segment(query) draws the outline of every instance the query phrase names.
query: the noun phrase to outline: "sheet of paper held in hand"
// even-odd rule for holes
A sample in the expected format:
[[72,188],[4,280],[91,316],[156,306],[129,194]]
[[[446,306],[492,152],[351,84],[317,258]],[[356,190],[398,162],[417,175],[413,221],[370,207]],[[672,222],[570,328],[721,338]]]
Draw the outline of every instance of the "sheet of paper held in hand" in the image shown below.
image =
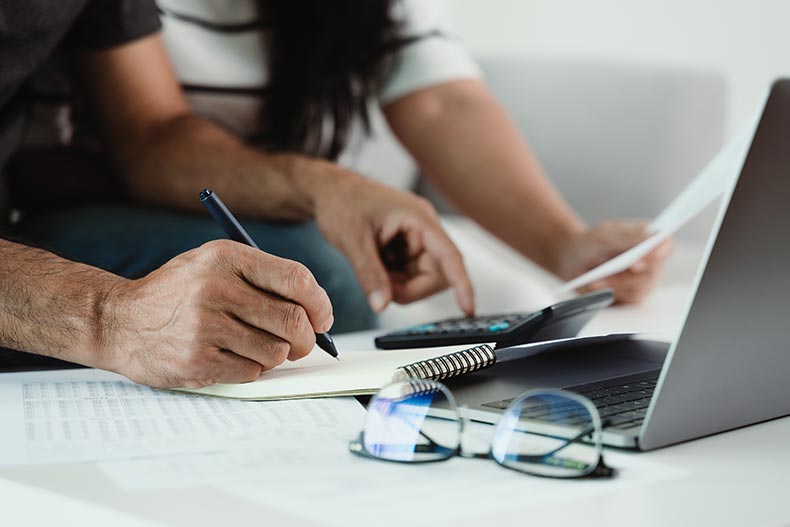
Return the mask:
[[722,149],[674,200],[649,224],[648,231],[651,235],[641,243],[576,278],[565,283],[559,287],[556,294],[564,294],[626,270],[651,252],[734,185],[745,161],[758,121],[755,117],[753,124],[744,128],[735,140]]
[[362,408],[357,401],[349,398],[321,399],[262,403],[222,399],[157,390],[135,384],[121,376],[106,372],[85,369],[77,370],[0,374],[0,422],[4,423],[0,437],[0,465],[73,462],[136,458],[159,455],[226,451],[253,446],[288,455],[295,441],[309,440],[313,444],[322,444],[333,438],[347,438],[350,432],[357,429]]

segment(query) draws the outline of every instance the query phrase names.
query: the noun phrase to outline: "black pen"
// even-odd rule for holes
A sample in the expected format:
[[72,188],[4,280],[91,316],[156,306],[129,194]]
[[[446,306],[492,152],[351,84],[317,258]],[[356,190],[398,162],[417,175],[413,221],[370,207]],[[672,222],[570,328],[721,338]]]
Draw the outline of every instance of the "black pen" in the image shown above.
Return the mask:
[[[259,247],[216,194],[211,190],[205,189],[200,192],[199,198],[201,202],[207,209],[213,218],[224,230],[231,239],[237,242],[259,249]],[[339,360],[338,353],[333,341],[329,334],[325,333],[316,333],[316,342],[319,347],[333,357]]]

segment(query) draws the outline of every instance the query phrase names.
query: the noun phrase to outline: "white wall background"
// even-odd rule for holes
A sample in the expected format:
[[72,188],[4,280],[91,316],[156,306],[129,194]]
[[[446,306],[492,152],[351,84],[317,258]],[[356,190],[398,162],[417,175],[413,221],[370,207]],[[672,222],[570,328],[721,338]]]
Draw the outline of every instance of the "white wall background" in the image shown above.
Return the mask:
[[731,134],[756,112],[771,81],[782,74],[790,75],[790,0],[451,0],[460,32],[475,55],[521,55],[537,58],[579,58],[689,67],[718,71],[724,75],[728,84],[727,133]]

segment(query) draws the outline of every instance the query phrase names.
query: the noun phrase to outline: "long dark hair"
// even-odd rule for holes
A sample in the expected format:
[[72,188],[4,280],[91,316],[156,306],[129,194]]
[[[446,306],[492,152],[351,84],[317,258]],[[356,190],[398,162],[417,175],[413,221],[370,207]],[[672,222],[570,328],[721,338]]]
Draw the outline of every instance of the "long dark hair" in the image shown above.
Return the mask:
[[374,94],[389,64],[388,55],[396,46],[397,23],[392,14],[393,0],[260,0],[261,12],[269,29],[270,80],[264,112],[262,136],[266,144],[274,149],[336,159],[348,143],[350,128],[357,117],[369,131],[368,101]]

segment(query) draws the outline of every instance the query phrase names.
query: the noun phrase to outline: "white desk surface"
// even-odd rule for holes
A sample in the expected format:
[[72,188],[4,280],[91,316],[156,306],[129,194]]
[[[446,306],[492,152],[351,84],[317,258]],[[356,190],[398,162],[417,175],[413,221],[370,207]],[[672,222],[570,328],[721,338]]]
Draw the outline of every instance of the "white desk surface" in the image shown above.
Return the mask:
[[[688,471],[688,475],[631,488],[622,485],[619,490],[593,496],[586,494],[574,498],[571,485],[567,501],[490,518],[487,524],[516,525],[656,525],[708,525],[725,526],[790,525],[790,503],[787,498],[790,484],[790,418],[784,418],[652,452],[627,454]],[[124,492],[93,464],[29,466],[0,469],[0,477],[122,512],[127,516],[173,525],[196,526],[237,525],[310,525],[306,521],[285,511],[277,510],[207,487],[197,487],[163,491]],[[682,317],[696,258],[685,254],[677,257],[657,293],[643,306],[611,309],[594,321],[588,331],[676,327]],[[408,523],[410,515],[406,504],[397,504],[393,511],[372,511],[370,525],[383,516],[387,524]],[[53,506],[52,525],[79,525],[80,518],[59,516],[58,500],[48,501],[44,492],[38,506],[43,509]],[[341,349],[369,348],[371,333],[336,338]],[[437,502],[450,502],[453,496],[444,496],[437,488]],[[5,525],[2,520],[4,495],[0,495],[0,524]],[[469,507],[472,513],[475,504],[456,504],[452,506]],[[480,525],[471,515],[466,524]],[[321,503],[312,502],[304,506],[321,507]]]

